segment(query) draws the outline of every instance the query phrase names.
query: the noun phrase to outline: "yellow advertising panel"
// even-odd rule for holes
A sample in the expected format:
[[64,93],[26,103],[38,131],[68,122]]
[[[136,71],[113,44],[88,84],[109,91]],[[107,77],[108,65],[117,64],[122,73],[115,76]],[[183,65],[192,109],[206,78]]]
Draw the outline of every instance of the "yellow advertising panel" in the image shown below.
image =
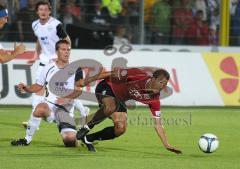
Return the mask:
[[224,101],[225,105],[230,106],[239,106],[240,104],[240,87],[239,83],[240,77],[240,54],[232,53],[206,53],[202,55],[204,55],[204,59],[207,64],[207,65],[215,83]]

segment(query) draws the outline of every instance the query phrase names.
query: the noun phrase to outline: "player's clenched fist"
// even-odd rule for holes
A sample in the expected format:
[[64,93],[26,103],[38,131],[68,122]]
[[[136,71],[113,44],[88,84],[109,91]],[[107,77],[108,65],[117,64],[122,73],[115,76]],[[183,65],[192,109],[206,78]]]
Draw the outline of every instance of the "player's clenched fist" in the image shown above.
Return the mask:
[[17,85],[18,90],[22,92],[27,92],[25,91],[26,85],[27,84],[22,83],[21,83]]
[[15,42],[14,45],[14,51],[13,51],[16,56],[24,53],[26,49],[25,45],[21,44],[18,44],[18,46]]

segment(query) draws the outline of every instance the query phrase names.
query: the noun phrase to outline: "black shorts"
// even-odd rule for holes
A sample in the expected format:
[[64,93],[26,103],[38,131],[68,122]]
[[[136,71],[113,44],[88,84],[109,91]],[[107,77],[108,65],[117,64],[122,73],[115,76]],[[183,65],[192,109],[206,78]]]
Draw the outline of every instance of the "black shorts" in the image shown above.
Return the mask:
[[95,90],[95,94],[97,99],[98,99],[99,105],[100,108],[102,106],[102,102],[101,100],[105,97],[114,97],[116,102],[117,106],[116,112],[127,112],[127,110],[126,106],[124,102],[119,100],[115,95],[110,85],[104,80],[102,80],[97,86]]

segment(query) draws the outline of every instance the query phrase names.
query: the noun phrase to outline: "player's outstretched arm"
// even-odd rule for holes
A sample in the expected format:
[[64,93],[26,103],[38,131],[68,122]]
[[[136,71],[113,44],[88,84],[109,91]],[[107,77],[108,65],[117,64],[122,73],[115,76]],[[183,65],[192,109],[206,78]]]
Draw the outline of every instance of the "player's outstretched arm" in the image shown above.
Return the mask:
[[82,88],[80,87],[76,87],[75,85],[75,88],[73,92],[73,93],[70,94],[64,97],[65,98],[74,99],[78,97],[82,94]]
[[25,51],[25,46],[22,44],[16,45],[16,42],[14,45],[14,50],[10,52],[6,51],[1,49],[0,52],[0,63],[5,63],[12,60],[13,59],[17,57],[15,56],[17,56],[24,53]]
[[181,150],[179,150],[173,147],[168,143],[167,138],[165,132],[161,123],[161,118],[154,118],[155,126],[154,124],[155,129],[163,144],[166,149],[173,152],[177,154],[181,154],[182,153]]
[[112,77],[115,78],[118,76],[118,71],[116,70],[114,71],[108,71],[99,73],[91,77],[87,76],[83,79],[80,79],[80,80],[76,82],[76,86],[80,87],[84,87],[91,83],[95,81],[104,79]]
[[44,87],[40,85],[35,83],[35,84],[27,86],[26,84],[22,83],[21,83],[17,85],[19,91],[23,92],[32,93],[36,93],[40,91],[40,90]]
[[60,105],[62,105],[70,102],[74,99],[75,99],[81,95],[82,93],[82,88],[80,87],[76,87],[76,85],[74,91],[70,94],[64,97],[61,97],[57,98],[57,99],[56,103]]

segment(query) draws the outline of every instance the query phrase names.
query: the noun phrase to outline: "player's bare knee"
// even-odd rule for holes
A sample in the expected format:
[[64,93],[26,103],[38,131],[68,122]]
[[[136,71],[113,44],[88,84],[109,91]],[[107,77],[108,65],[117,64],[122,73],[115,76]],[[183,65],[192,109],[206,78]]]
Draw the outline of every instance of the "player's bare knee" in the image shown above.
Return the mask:
[[119,136],[125,133],[127,128],[127,126],[121,122],[115,122],[117,123],[113,123],[115,124],[114,131],[116,136]]
[[114,106],[108,106],[104,107],[104,112],[106,115],[110,115],[116,110],[116,106],[112,105]]
[[44,117],[47,111],[48,111],[48,107],[47,104],[43,103],[41,103],[37,105],[33,113],[34,116],[37,117]]
[[103,103],[104,112],[106,115],[110,115],[114,112],[115,112],[117,107],[116,102],[113,98],[108,98],[104,100]]
[[104,112],[106,115],[110,115],[116,111],[116,107],[117,107],[115,102],[111,102],[111,103],[104,104]]

